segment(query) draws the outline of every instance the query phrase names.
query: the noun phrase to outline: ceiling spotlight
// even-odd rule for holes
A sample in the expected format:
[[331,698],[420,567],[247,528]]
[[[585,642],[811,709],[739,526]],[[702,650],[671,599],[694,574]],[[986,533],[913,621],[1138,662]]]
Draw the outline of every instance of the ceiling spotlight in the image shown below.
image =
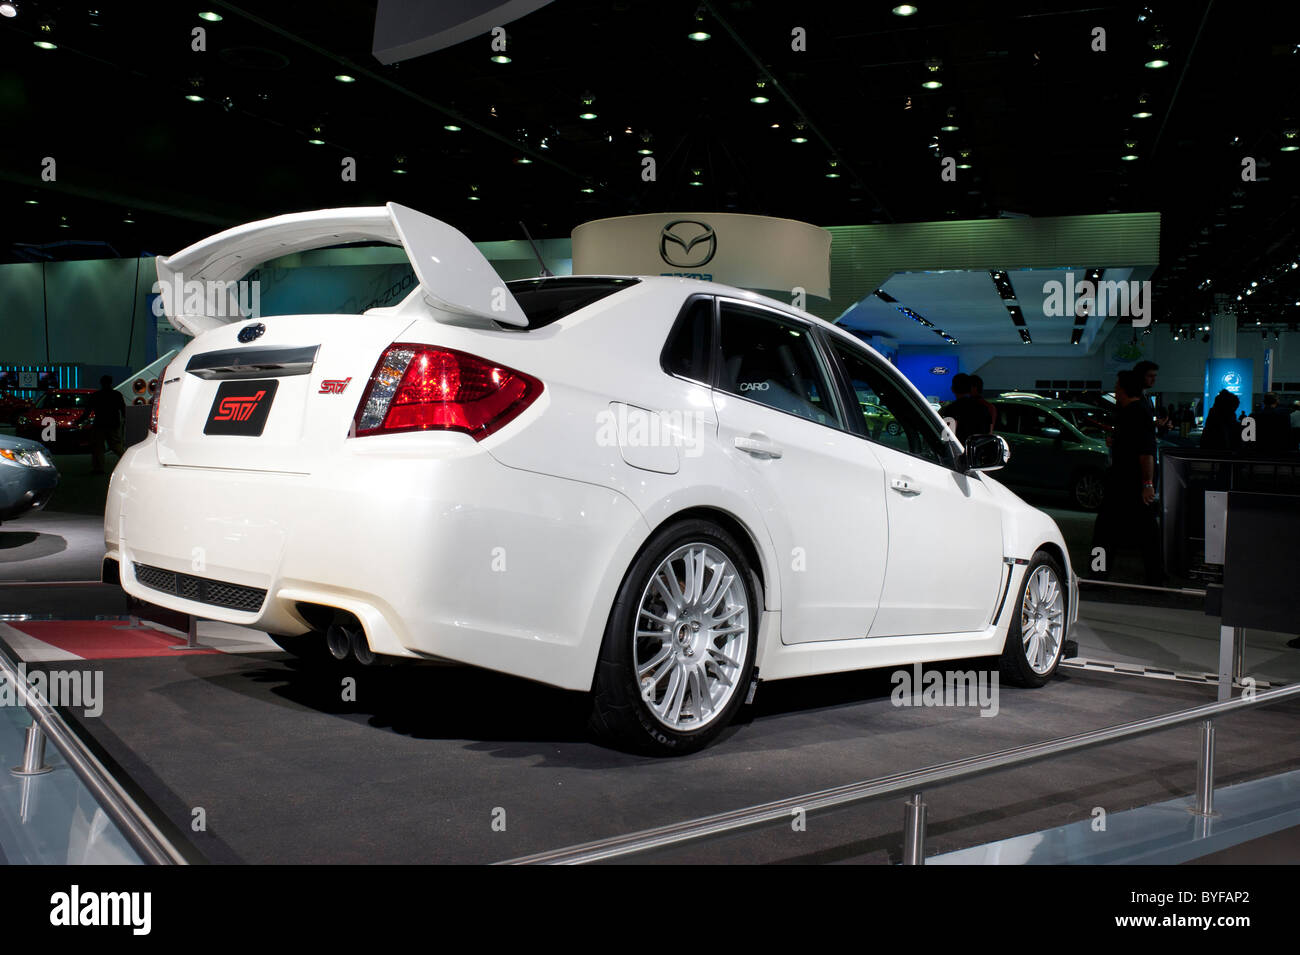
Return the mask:
[[132,218],[130,213],[128,212],[122,221],[125,224],[134,224],[135,220]]
[[0,3],[0,16],[8,18],[12,18],[17,16],[18,10],[16,4],[9,2]]
[[838,163],[837,159],[828,161],[829,169],[827,173],[825,174],[827,178],[840,178],[840,174],[837,170]]
[[34,46],[43,50],[53,50],[57,49],[57,45],[49,41],[39,40],[34,42]]
[[392,168],[392,174],[406,174],[407,170],[403,169],[399,167]]
[[186,100],[192,102],[204,102],[204,97],[200,95],[196,94],[187,94],[185,97]]
[[1151,69],[1160,69],[1169,65],[1169,61],[1157,58],[1146,62],[1144,67]]
[[470,187],[470,194],[467,198],[470,200],[475,201],[479,200],[481,198],[477,195],[479,186],[471,183]]
[[966,162],[957,164],[957,168],[963,170],[967,170],[973,168],[972,164]]
[[29,198],[25,200],[25,204],[34,205],[39,204],[38,200]]
[[593,120],[597,118],[597,114],[593,112],[588,111],[579,114],[579,118],[585,120]]
[[1284,142],[1280,150],[1286,152],[1293,152],[1300,148],[1300,130],[1293,128],[1283,130],[1282,137]]
[[513,61],[510,57],[503,54],[495,54],[490,59],[492,63],[505,65]]
[[652,155],[653,151],[649,148],[642,148],[637,150],[637,153],[644,156]]
[[797,135],[799,136],[792,137],[791,142],[798,144],[806,143],[808,141],[807,138],[801,135]]
[[1154,115],[1151,112],[1142,110],[1144,111],[1133,112],[1132,116],[1133,118],[1144,119],[1150,118]]
[[203,20],[211,22],[220,22],[224,19],[220,14],[210,11],[204,11],[199,13],[198,12],[198,17]]
[[356,82],[355,77],[347,74],[339,74],[334,76],[335,80],[342,83],[348,84]]
[[581,102],[586,109],[579,114],[579,118],[585,120],[592,120],[597,118],[597,114],[591,109],[594,103],[594,95],[588,91],[583,94],[581,98]]
[[1131,152],[1123,154],[1120,158],[1124,161],[1133,161],[1138,159],[1140,157],[1136,154]]
[[756,82],[757,92],[750,98],[750,102],[757,104],[764,104],[769,102],[769,98],[763,92],[766,85],[766,81],[761,79]]
[[959,126],[952,124],[943,126],[940,128],[942,132],[955,132],[959,130]]
[[310,144],[315,145],[324,145],[324,140],[317,138],[310,138],[306,141]]
[[711,34],[701,30],[697,30],[688,34],[688,39],[699,42],[705,41],[711,38]]
[[456,132],[461,131],[462,127],[458,125],[452,124],[445,124],[443,128],[447,131]]
[[516,161],[519,164],[532,164],[533,160],[525,156],[517,158]]
[[923,88],[930,90],[940,89],[944,84],[940,81],[932,79],[922,83]]
[[588,186],[586,187],[582,187],[580,191],[589,194],[594,193],[594,188]]
[[892,8],[892,14],[902,17],[911,16],[918,12],[918,7],[908,4],[902,4]]

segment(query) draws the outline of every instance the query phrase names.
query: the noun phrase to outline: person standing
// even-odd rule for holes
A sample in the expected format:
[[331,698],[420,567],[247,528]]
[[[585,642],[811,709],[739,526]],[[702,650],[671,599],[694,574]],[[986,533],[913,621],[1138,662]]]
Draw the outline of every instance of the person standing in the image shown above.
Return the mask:
[[988,414],[984,407],[971,394],[970,376],[959,372],[953,378],[951,387],[955,400],[940,408],[940,416],[949,423],[959,442],[964,445],[970,435],[988,433],[990,429]]
[[990,422],[988,431],[982,433],[991,433],[997,430],[998,413],[996,407],[983,397],[983,379],[977,375],[969,375],[970,394],[988,413]]
[[1272,392],[1263,395],[1262,406],[1252,413],[1256,423],[1255,444],[1256,450],[1262,454],[1272,454],[1288,452],[1294,448],[1291,435],[1290,418],[1286,411],[1279,406],[1278,396]]
[[1225,388],[1216,395],[1212,406],[1206,414],[1200,440],[1200,448],[1208,450],[1229,451],[1236,452],[1241,450],[1242,442],[1242,430],[1236,416],[1240,400]]
[[94,415],[94,422],[90,430],[90,440],[92,459],[92,474],[104,474],[105,445],[120,459],[124,453],[122,430],[126,412],[125,402],[121,394],[113,389],[112,377],[106,375],[100,378],[100,389],[88,399],[88,407]]
[[1143,391],[1143,379],[1135,369],[1118,373],[1116,384],[1116,402],[1111,439],[1111,464],[1106,474],[1103,500],[1094,526],[1093,549],[1102,548],[1105,568],[1098,573],[1103,579],[1109,574],[1121,549],[1130,544],[1135,544],[1142,557],[1145,583],[1152,586],[1162,586],[1165,580],[1162,548],[1155,506],[1154,472],[1156,449],[1155,429]]
[[1147,360],[1141,360],[1132,368],[1138,375],[1144,394],[1143,402],[1151,413],[1153,420],[1158,417],[1157,407],[1154,401],[1153,392],[1159,368],[1157,363]]

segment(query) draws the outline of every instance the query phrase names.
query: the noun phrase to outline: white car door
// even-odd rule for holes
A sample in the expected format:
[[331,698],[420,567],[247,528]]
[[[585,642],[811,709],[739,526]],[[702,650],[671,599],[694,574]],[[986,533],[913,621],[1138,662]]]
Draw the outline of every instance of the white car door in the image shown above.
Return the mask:
[[882,466],[887,489],[888,553],[884,584],[870,636],[922,635],[981,631],[988,625],[996,607],[1003,575],[1002,514],[992,494],[977,474],[956,470],[956,446],[947,441],[941,424],[920,396],[887,364],[843,337],[831,335],[830,349],[862,409],[864,434]]
[[884,577],[886,549],[884,474],[869,446],[844,428],[837,388],[809,325],[785,313],[722,299],[719,306],[719,364],[714,392],[720,440],[764,516],[780,563],[782,638],[786,644],[865,637],[870,631]]

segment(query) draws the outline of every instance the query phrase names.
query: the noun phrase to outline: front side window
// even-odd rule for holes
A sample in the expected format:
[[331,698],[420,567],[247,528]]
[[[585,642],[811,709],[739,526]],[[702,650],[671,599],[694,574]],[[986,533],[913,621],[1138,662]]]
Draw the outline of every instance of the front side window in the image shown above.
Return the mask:
[[847,381],[857,400],[857,412],[861,414],[866,436],[876,442],[945,466],[951,465],[952,456],[939,425],[929,414],[925,413],[896,377],[880,367],[868,355],[835,337],[831,339],[830,346],[845,374]]
[[839,426],[828,377],[818,357],[809,327],[793,320],[788,320],[776,313],[723,302],[720,313],[720,358],[719,389],[820,424]]

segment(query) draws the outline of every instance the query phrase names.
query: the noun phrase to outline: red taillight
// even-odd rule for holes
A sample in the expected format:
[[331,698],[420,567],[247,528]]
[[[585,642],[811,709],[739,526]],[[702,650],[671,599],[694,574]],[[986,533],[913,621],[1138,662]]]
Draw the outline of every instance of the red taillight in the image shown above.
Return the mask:
[[401,343],[390,346],[381,358],[363,394],[354,419],[355,436],[419,430],[458,430],[480,440],[503,427],[526,409],[543,391],[543,383],[532,376],[460,351],[434,346]]
[[162,391],[161,382],[151,402],[151,415],[149,428],[152,433],[157,433],[158,429],[158,420],[159,408]]

